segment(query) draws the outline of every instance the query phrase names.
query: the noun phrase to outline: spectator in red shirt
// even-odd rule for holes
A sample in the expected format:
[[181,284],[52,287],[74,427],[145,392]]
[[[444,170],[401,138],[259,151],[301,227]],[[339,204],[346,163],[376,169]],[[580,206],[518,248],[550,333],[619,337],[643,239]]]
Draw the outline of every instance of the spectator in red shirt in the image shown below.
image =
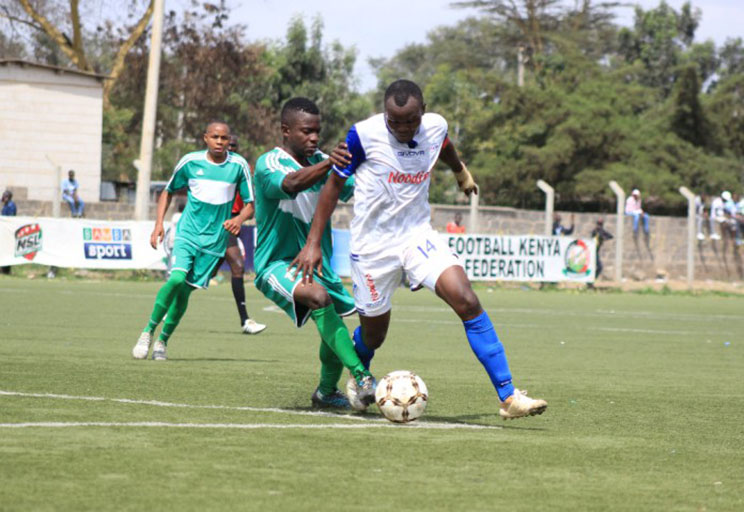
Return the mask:
[[465,226],[461,225],[462,219],[462,214],[458,212],[454,216],[454,221],[449,222],[446,226],[447,233],[458,234],[465,234],[466,230]]

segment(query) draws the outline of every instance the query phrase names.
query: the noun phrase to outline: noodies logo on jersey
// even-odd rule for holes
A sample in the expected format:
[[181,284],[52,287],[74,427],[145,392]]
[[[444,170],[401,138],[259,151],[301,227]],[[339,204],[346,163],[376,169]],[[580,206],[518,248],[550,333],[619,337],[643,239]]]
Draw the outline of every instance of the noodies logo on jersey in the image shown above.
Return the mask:
[[396,171],[390,171],[388,178],[388,183],[405,184],[419,184],[423,182],[428,179],[430,175],[430,171],[421,171],[417,173],[413,174],[408,174]]

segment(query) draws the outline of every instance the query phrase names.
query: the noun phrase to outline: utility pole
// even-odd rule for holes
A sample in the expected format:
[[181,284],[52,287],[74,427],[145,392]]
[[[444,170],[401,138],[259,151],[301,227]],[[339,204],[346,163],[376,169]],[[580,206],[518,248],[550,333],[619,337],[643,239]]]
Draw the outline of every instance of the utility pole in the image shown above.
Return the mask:
[[552,220],[554,208],[554,188],[542,179],[537,181],[537,187],[544,192],[546,196],[545,211],[545,236],[552,236]]
[[615,266],[615,280],[619,285],[622,281],[622,269],[623,257],[624,235],[624,208],[626,195],[624,191],[616,181],[612,180],[609,185],[616,197],[617,204],[616,209],[616,233],[615,237],[616,243]]
[[134,164],[138,171],[135,210],[135,220],[148,220],[150,196],[150,187],[157,104],[163,24],[164,10],[164,0],[154,0],[153,21],[146,87],[142,130],[139,159],[135,160]]
[[524,47],[520,45],[518,48],[518,53],[517,62],[518,66],[517,73],[517,84],[520,88],[524,86]]

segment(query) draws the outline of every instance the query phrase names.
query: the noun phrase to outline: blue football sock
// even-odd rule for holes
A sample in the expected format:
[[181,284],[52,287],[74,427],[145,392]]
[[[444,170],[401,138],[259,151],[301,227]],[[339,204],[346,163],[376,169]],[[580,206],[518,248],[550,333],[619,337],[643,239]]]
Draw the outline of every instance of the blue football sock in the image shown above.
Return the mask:
[[468,340],[474,353],[484,367],[497,391],[499,397],[502,402],[514,393],[514,388],[510,371],[504,349],[486,312],[485,311],[476,318],[463,322]]
[[356,352],[366,369],[369,370],[372,358],[373,358],[376,350],[368,348],[362,339],[361,330],[361,325],[355,329],[353,336],[353,340]]

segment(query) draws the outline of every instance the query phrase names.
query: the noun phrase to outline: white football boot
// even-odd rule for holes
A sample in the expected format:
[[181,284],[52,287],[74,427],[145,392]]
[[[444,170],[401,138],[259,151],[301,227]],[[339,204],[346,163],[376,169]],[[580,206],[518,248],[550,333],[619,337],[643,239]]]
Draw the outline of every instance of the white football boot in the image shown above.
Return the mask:
[[252,334],[250,335],[258,334],[266,329],[266,325],[255,322],[254,320],[249,318],[245,322],[242,327],[242,332],[245,334]]
[[152,356],[152,360],[167,360],[166,351],[166,345],[159,339],[155,341],[153,347]]
[[526,391],[521,391],[515,388],[513,395],[507,398],[505,402],[502,402],[499,411],[499,415],[504,419],[514,419],[529,416],[542,414],[546,409],[548,404],[545,400],[528,398]]
[[141,334],[136,344],[132,350],[132,356],[136,359],[145,359],[147,358],[151,342],[151,334],[145,330]]
[[377,383],[373,375],[362,376],[358,381],[355,377],[350,376],[346,385],[346,394],[352,409],[356,411],[365,411],[371,404],[375,402],[375,392]]

